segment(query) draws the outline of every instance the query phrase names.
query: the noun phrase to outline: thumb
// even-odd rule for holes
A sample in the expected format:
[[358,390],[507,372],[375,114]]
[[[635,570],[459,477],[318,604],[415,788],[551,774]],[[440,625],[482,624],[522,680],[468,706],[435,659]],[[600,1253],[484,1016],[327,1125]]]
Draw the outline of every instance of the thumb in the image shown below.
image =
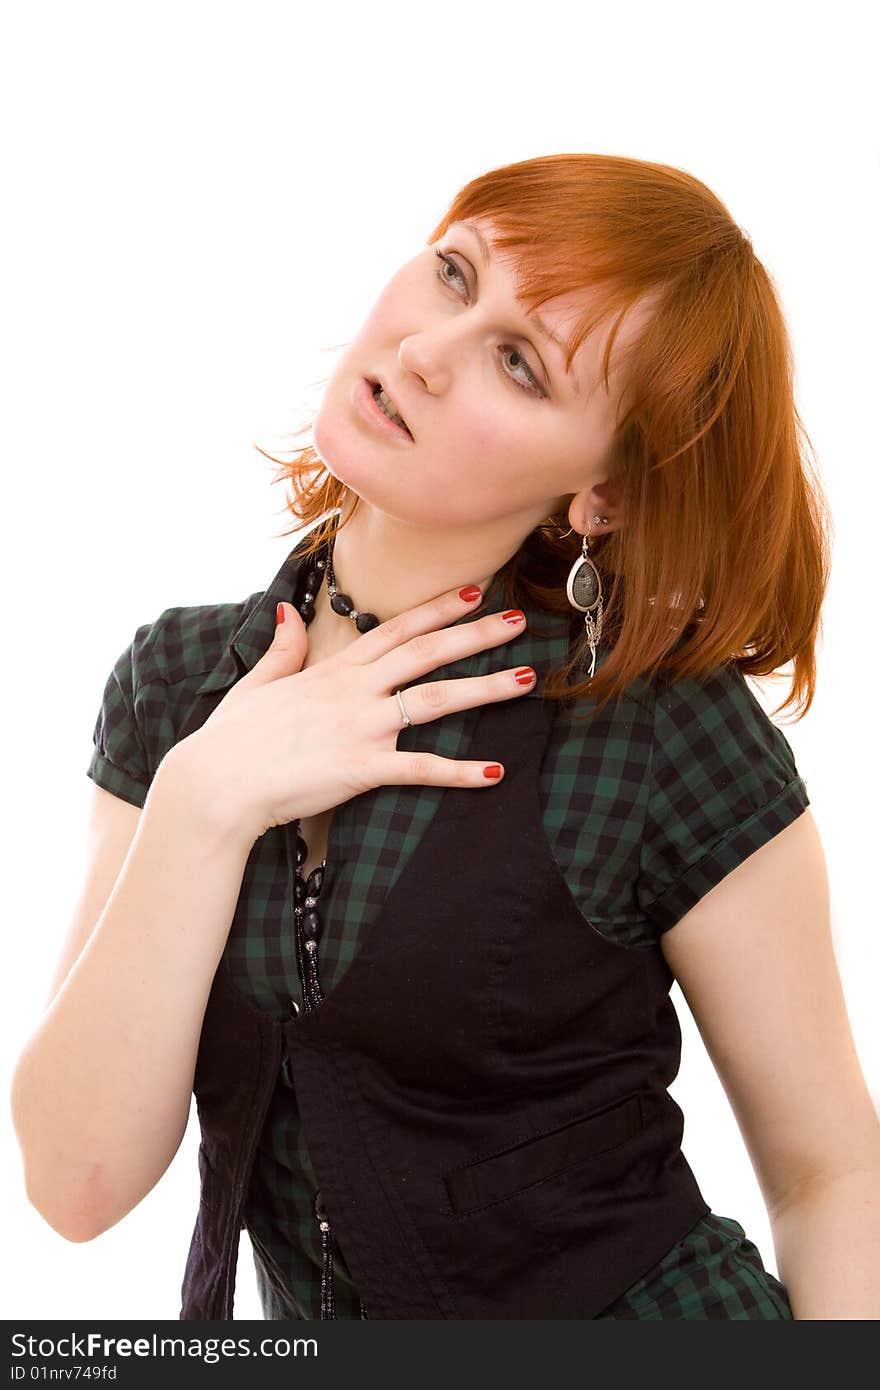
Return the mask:
[[276,625],[273,639],[267,650],[249,673],[249,683],[261,684],[299,671],[308,651],[308,638],[305,624],[294,606],[289,603],[279,602],[276,611]]

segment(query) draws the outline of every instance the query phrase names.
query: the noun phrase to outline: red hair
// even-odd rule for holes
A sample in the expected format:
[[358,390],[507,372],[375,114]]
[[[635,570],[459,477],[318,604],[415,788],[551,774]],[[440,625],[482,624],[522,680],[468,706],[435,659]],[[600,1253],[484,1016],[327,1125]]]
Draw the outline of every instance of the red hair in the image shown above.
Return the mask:
[[[615,336],[625,312],[649,294],[652,311],[623,358],[627,404],[605,464],[622,506],[623,525],[607,535],[590,535],[590,555],[603,578],[603,639],[611,648],[591,680],[585,679],[586,636],[579,638],[569,661],[549,675],[541,694],[567,703],[585,696],[598,711],[635,678],[706,676],[721,663],[734,662],[746,676],[764,676],[791,662],[791,690],[779,709],[798,704],[797,719],[807,712],[815,694],[817,634],[830,568],[832,518],[816,474],[815,455],[794,402],[792,350],[780,301],[770,276],[722,202],[700,180],[674,167],[616,156],[576,153],[533,158],[488,171],[463,186],[429,240],[436,241],[451,223],[468,217],[492,221],[492,246],[511,255],[521,301],[527,312],[558,296],[590,288],[592,308],[576,324],[568,343],[567,366],[592,330],[614,315],[603,358],[605,388]],[[582,544],[563,516],[542,522],[498,572],[507,605],[516,606],[518,589],[547,611],[570,614],[564,583]],[[327,472],[313,447],[305,446],[288,462],[272,458],[294,490],[286,505],[297,522],[286,535],[325,518],[305,539],[307,553],[318,549],[337,529],[346,486]]]

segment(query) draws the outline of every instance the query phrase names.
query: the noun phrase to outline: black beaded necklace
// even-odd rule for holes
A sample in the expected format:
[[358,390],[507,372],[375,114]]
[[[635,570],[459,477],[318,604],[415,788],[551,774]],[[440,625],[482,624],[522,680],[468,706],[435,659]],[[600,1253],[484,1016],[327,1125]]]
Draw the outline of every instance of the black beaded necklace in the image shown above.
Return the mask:
[[298,611],[307,627],[315,615],[314,601],[320,586],[323,574],[326,568],[327,589],[333,611],[354,621],[359,632],[363,633],[380,624],[380,620],[375,614],[357,611],[351,598],[337,589],[332,562],[332,554],[333,546],[331,542],[323,555],[319,554],[308,573],[304,593]]
[[[296,961],[306,1010],[314,1009],[324,999],[317,973],[317,943],[321,925],[317,904],[324,882],[326,858],[303,879],[301,870],[308,854],[308,847],[301,833],[299,819],[293,822],[296,835],[296,864],[294,902]],[[304,593],[297,609],[305,625],[309,625],[315,617],[315,599],[325,573],[330,604],[333,611],[352,620],[363,634],[379,624],[380,620],[375,614],[357,611],[351,597],[337,590],[332,563],[332,541],[324,552],[316,556],[307,576]],[[336,1317],[333,1283],[333,1237],[320,1191],[317,1191],[314,1206],[322,1241],[321,1319]],[[360,1318],[367,1319],[367,1312],[364,1303],[360,1300]],[[299,1005],[291,999],[292,1012],[299,1013]]]

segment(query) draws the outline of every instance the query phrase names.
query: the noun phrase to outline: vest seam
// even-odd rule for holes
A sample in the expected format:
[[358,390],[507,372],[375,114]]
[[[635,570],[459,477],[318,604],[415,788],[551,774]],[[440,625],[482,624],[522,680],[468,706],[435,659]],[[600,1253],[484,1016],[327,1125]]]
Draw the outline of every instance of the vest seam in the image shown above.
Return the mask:
[[[264,1120],[271,1101],[271,1088],[268,1082],[261,1085],[267,1051],[267,1042],[262,1030],[256,1030],[258,1047],[257,1080],[251,1093],[246,1120],[242,1127],[232,1166],[233,1178],[232,1192],[223,1244],[223,1250],[211,1299],[212,1310],[219,1292],[222,1299],[222,1316],[231,1318],[233,1313],[242,1212],[246,1205],[255,1156],[262,1130],[262,1124],[255,1121],[258,1111],[262,1110]],[[262,1090],[267,1092],[265,1105],[262,1100]]]
[[[455,1316],[456,1306],[448,1286],[439,1273],[430,1252],[425,1246],[422,1236],[406,1209],[404,1204],[395,1191],[391,1204],[401,1241],[409,1253],[415,1255],[425,1287],[438,1308],[444,1311],[444,1300]],[[377,1184],[387,1197],[387,1189],[380,1170],[374,1159],[377,1132],[374,1128],[374,1120],[367,1106],[366,1127],[362,1115],[356,1116],[361,1131],[365,1136],[365,1151]],[[349,1090],[356,1093],[358,1101],[362,1103],[363,1097],[357,1072],[359,1065],[356,1055],[353,1072],[348,1073]],[[407,1216],[409,1227],[405,1227],[401,1215],[401,1211]],[[435,1286],[442,1290],[443,1300],[438,1297]]]

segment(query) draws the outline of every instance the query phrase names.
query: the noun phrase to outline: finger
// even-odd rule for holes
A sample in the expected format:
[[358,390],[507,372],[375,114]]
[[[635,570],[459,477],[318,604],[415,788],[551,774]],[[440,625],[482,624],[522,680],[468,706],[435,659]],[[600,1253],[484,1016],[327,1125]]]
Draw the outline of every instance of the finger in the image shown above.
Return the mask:
[[[476,585],[466,585],[449,591],[389,619],[362,635],[348,649],[349,659],[359,665],[377,661],[390,651],[415,637],[435,631],[477,609],[483,597]],[[461,598],[462,593],[473,596]]]
[[[484,617],[440,632],[420,635],[387,653],[376,665],[376,678],[381,680],[379,691],[387,693],[407,686],[414,680],[441,667],[487,649],[499,646],[525,630],[525,619],[520,609],[489,613]],[[447,705],[446,709],[461,707]]]
[[399,752],[380,754],[374,767],[374,779],[371,785],[415,785],[457,787],[481,787],[495,785],[504,777],[504,767],[496,762],[451,760],[428,752]]
[[[532,689],[537,678],[533,667],[523,666],[480,677],[467,677],[435,681],[403,688],[400,693],[404,706],[412,724],[420,725],[454,712],[508,699]],[[387,703],[392,729],[400,730],[400,707],[396,694],[392,694]]]
[[252,669],[245,674],[237,684],[242,687],[265,684],[280,677],[296,673],[300,670],[308,652],[308,638],[305,624],[294,605],[279,601],[276,612],[276,624],[272,640],[268,648]]

